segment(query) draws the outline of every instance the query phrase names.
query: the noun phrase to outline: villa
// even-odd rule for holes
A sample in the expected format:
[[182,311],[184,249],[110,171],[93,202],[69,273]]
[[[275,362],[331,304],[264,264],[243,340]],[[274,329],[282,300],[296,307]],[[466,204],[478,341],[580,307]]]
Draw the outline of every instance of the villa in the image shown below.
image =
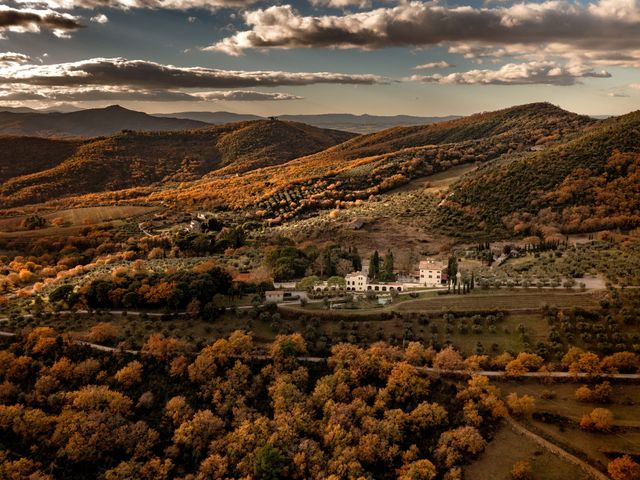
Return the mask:
[[439,261],[431,260],[425,260],[419,262],[419,282],[420,286],[429,287],[436,287],[441,286],[444,278],[444,270],[447,268],[445,264]]
[[363,262],[363,270],[350,273],[345,276],[345,290],[353,292],[365,292],[369,291],[380,292],[404,291],[411,288],[429,287],[431,288],[440,287],[446,279],[446,265],[440,261],[432,260],[425,260],[420,262],[419,267],[419,273],[396,282],[377,282],[370,280],[368,275],[369,265]]

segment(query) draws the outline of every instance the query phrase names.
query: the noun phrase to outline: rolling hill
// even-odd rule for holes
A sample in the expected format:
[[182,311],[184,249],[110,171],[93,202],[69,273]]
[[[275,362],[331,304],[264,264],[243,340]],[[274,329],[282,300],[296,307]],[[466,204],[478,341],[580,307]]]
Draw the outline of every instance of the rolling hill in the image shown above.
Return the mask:
[[514,157],[504,162],[487,165],[455,185],[449,197],[437,211],[438,223],[462,231],[469,231],[469,226],[478,225],[490,232],[510,231],[521,234],[540,233],[547,237],[566,233],[589,232],[607,229],[631,229],[640,225],[640,110],[623,116],[605,119],[586,129],[570,140],[544,150]]
[[39,139],[32,152],[29,139],[0,139],[0,153],[11,156],[11,145],[19,145],[18,155],[0,166],[0,207],[8,207],[54,201],[58,205],[85,205],[117,201],[164,202],[184,208],[230,210],[274,224],[315,215],[316,210],[348,207],[378,199],[380,195],[410,184],[412,190],[428,188],[430,176],[461,168],[466,174],[443,191],[431,192],[430,211],[420,210],[425,217],[420,223],[445,234],[470,238],[539,234],[551,239],[566,233],[618,228],[627,229],[640,226],[640,112],[599,121],[571,113],[546,103],[535,103],[424,126],[400,127],[361,136],[278,120],[251,121],[180,132],[148,133],[124,133],[109,137],[80,141]]
[[289,122],[261,120],[175,132],[124,132],[112,136],[83,141],[4,137],[0,137],[0,152],[6,152],[0,161],[0,174],[3,180],[0,190],[0,205],[7,207],[44,202],[70,196],[148,186],[169,186],[173,189],[178,182],[192,182],[213,171],[223,169],[224,176],[256,168],[279,164],[295,158],[317,152],[353,137],[351,133],[319,129],[306,125]]
[[341,203],[361,200],[411,181],[464,163],[493,161],[501,157],[548,146],[563,140],[595,122],[590,118],[574,114],[546,103],[526,105],[425,126],[398,127],[373,134],[360,136],[315,154],[293,160],[276,168],[265,168],[247,173],[231,182],[213,175],[187,186],[179,191],[155,191],[149,198],[176,201],[193,201],[210,207],[221,206],[241,209],[256,207],[260,215],[276,219],[288,219],[315,208],[330,208]]
[[192,129],[206,126],[206,123],[188,119],[160,118],[123,108],[119,106],[112,106],[104,108],[81,110],[67,113],[55,112],[46,113],[38,112],[22,112],[0,111],[0,135],[52,137],[94,137],[111,135],[123,130],[148,131],[172,131]]
[[[435,117],[427,117],[404,115],[389,116],[341,114],[324,114],[302,115],[281,115],[276,118],[280,120],[304,123],[320,128],[335,129],[362,134],[367,134],[403,125],[422,125],[451,120],[459,117],[455,116]],[[170,117],[196,120],[214,124],[262,119],[266,119],[255,115],[241,114],[222,111],[218,112],[181,112],[155,115],[159,117]]]

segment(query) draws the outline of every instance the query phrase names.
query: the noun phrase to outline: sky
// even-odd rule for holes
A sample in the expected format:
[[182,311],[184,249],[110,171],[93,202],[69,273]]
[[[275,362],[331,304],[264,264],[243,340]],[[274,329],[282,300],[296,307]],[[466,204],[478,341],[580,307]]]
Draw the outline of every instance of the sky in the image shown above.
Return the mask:
[[463,115],[537,101],[547,101],[571,111],[592,115],[617,115],[640,109],[640,0],[597,0],[590,2],[557,0],[531,1],[488,0],[426,1],[384,0],[304,0],[273,2],[251,0],[1,0],[0,5],[0,105],[42,108],[65,104],[86,108],[116,104],[154,114],[187,111],[226,111],[264,115],[334,113],[405,114],[430,116]]

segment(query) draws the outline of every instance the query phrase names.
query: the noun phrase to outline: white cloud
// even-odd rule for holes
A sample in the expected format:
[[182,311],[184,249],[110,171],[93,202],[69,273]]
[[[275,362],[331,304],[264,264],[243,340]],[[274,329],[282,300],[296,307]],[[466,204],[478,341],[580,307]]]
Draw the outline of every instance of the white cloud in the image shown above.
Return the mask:
[[[546,53],[549,48],[560,57],[584,56],[606,64],[610,58],[618,65],[640,64],[640,9],[637,0],[601,0],[587,5],[567,0],[547,0],[540,3],[522,3],[489,7],[451,6],[437,2],[406,1],[395,6],[339,15],[303,16],[290,5],[273,6],[243,13],[248,30],[240,31],[209,46],[204,50],[219,51],[232,55],[241,55],[245,49],[281,48],[356,48],[366,50],[394,47],[420,47],[444,45],[462,48],[466,45],[492,50],[503,48],[509,53],[509,47],[522,46],[529,55],[533,52]],[[514,47],[510,52],[518,54]]]
[[104,24],[108,22],[109,21],[108,17],[104,14],[98,14],[90,19],[90,21],[96,23],[100,24]]
[[86,9],[101,8],[130,9],[134,8],[147,9],[183,10],[196,9],[205,9],[212,10],[229,7],[246,7],[257,2],[259,0],[15,0],[16,2],[31,5],[40,5],[55,9],[71,10],[78,8]]
[[237,91],[222,91],[200,92],[194,93],[193,95],[207,101],[275,101],[298,100],[302,99],[303,97],[293,95],[284,93],[270,93],[251,91],[235,90]]
[[371,6],[371,0],[310,0],[310,3],[315,6],[321,6],[337,8],[344,8],[353,6],[363,8]]
[[13,52],[0,52],[0,66],[13,65],[18,64],[22,64],[31,61],[31,57],[27,55],[19,53]]
[[573,85],[577,83],[583,78],[589,77],[600,78],[607,78],[611,75],[605,71],[596,71],[591,68],[580,65],[560,65],[554,62],[530,62],[518,64],[513,63],[507,64],[496,70],[479,69],[453,73],[446,75],[436,74],[428,76],[413,76],[410,80],[426,83],[475,85],[522,85],[541,84],[563,86]]
[[456,67],[448,62],[444,61],[439,61],[437,62],[432,62],[419,65],[412,67],[416,70],[429,69],[434,69],[439,68],[437,69],[449,68]]
[[145,89],[111,86],[63,87],[44,87],[25,84],[16,84],[0,87],[0,101],[5,102],[36,101],[46,102],[111,101],[133,101],[166,102],[186,101],[190,102],[211,101],[276,101],[297,100],[303,97],[282,93],[270,93],[240,90],[224,91],[208,91],[188,93],[174,90],[150,89]]

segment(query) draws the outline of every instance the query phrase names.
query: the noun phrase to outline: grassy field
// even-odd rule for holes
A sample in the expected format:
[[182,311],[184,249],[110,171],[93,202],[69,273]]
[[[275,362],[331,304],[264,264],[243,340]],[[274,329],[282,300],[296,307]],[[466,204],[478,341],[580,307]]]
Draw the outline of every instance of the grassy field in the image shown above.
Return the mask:
[[471,163],[456,166],[429,176],[416,179],[405,185],[391,191],[392,193],[407,192],[424,189],[428,192],[435,193],[445,190],[464,175],[476,169],[478,165]]
[[[589,413],[593,408],[604,407],[609,409],[615,414],[614,424],[623,427],[640,427],[640,388],[636,385],[630,385],[612,384],[613,392],[612,397],[613,403],[605,405],[575,401],[575,390],[583,384],[579,383],[568,383],[545,385],[531,381],[525,381],[517,384],[505,383],[500,385],[501,390],[506,394],[513,392],[530,395],[535,398],[536,410],[542,412],[549,412],[566,417],[578,422],[583,415]],[[541,398],[544,390],[554,392],[555,398]]]
[[400,312],[421,311],[441,311],[446,310],[467,311],[496,309],[510,311],[539,309],[544,305],[563,308],[576,306],[585,308],[596,307],[598,303],[596,295],[589,293],[566,292],[561,290],[502,290],[476,291],[468,295],[449,295],[430,299],[406,301],[396,305],[395,309]]
[[609,459],[605,452],[623,452],[635,455],[640,455],[640,431],[636,430],[632,431],[608,433],[609,434],[588,432],[575,428],[562,427],[533,420],[531,423],[539,432],[543,432],[547,438],[562,447],[583,452],[588,457],[589,463],[601,469],[605,470]]
[[[24,230],[22,224],[26,216],[21,216],[0,218],[0,233],[18,233],[36,236],[46,234],[61,233],[67,229],[93,225],[109,222],[120,219],[135,216],[153,211],[155,207],[135,206],[101,206],[97,207],[78,208],[44,213],[41,216],[47,220],[49,225],[43,229],[31,230]],[[60,225],[51,225],[51,222],[59,218]]]
[[[578,403],[574,398],[575,391],[582,383],[542,384],[530,380],[516,383],[503,382],[498,385],[504,395],[514,392],[534,396],[537,412],[545,412],[559,415],[578,423],[581,417],[595,408],[602,407],[609,409],[614,415],[615,430],[609,433],[593,433],[584,431],[575,426],[566,425],[562,426],[531,419],[530,424],[537,433],[541,433],[548,439],[575,454],[580,453],[594,466],[605,469],[609,459],[607,452],[622,452],[640,456],[640,388],[636,385],[613,384],[612,404]],[[553,392],[554,398],[542,398],[542,391]]]
[[577,467],[543,449],[531,440],[516,433],[507,426],[503,426],[497,433],[478,460],[465,468],[465,478],[476,480],[511,480],[510,471],[514,464],[519,461],[529,461],[532,467],[532,478],[539,480],[586,480],[590,477],[585,476]]

